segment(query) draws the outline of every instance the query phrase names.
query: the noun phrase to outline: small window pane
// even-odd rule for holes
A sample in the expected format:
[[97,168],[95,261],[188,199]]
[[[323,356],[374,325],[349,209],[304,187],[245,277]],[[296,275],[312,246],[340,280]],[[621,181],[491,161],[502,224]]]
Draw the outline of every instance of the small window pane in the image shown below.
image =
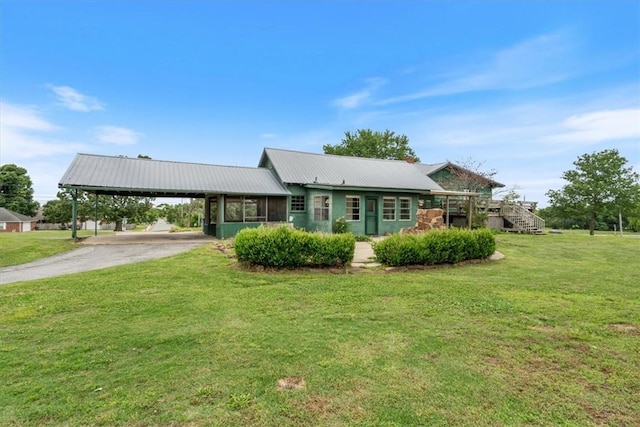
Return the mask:
[[303,195],[293,195],[295,196],[291,196],[291,212],[304,212],[305,210],[305,196]]

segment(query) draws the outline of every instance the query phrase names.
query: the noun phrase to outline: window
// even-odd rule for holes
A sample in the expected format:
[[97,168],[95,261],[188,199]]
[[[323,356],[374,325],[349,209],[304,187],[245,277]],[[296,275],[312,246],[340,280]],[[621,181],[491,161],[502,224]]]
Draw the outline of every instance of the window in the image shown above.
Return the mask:
[[360,196],[346,196],[346,220],[351,221],[360,221]]
[[314,196],[314,210],[313,221],[329,221],[329,196],[322,196]]
[[6,223],[4,222],[0,222],[0,230],[5,230],[6,228]]
[[401,197],[400,199],[399,197],[399,219],[402,220],[411,220],[411,208],[412,202],[411,198],[405,198]]
[[291,212],[303,212],[306,210],[305,207],[305,196],[303,195],[293,195],[295,196],[291,196],[291,209],[290,207]]
[[396,219],[396,199],[392,197],[383,197],[383,220],[391,221]]

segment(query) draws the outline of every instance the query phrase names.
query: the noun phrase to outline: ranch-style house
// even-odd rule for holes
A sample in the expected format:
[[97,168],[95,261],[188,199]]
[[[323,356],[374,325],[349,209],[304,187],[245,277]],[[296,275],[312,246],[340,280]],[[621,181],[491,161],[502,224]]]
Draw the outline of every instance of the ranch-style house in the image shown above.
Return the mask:
[[271,148],[264,148],[258,167],[240,167],[85,154],[77,155],[60,181],[58,187],[98,194],[156,197],[182,197],[203,198],[205,202],[203,232],[221,238],[231,237],[244,228],[276,223],[288,223],[305,230],[330,232],[335,221],[344,217],[353,233],[363,235],[380,235],[397,232],[416,223],[416,214],[419,207],[438,207],[446,210],[447,223],[467,214],[460,206],[471,198],[491,196],[491,189],[503,185],[489,179],[477,189],[444,188],[434,178],[447,184],[453,164],[424,165],[402,160],[388,160],[320,154]]

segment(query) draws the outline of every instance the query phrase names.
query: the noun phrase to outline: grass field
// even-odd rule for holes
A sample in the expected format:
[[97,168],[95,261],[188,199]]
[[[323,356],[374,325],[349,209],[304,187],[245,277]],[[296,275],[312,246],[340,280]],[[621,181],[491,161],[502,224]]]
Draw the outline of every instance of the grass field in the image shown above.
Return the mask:
[[[498,262],[398,273],[368,273],[345,275],[313,272],[255,273],[240,271],[226,257],[207,247],[166,259],[52,279],[0,286],[0,425],[51,425],[330,426],[404,426],[589,425],[636,426],[640,417],[640,239],[575,235],[498,235],[498,248],[507,258]],[[304,385],[300,390],[278,390],[278,381]]]

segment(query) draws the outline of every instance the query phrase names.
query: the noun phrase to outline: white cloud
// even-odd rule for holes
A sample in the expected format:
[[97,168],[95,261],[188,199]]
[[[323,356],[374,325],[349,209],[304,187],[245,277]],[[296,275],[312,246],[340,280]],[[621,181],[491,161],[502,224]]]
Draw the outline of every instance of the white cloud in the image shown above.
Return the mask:
[[133,130],[121,127],[113,126],[100,126],[96,128],[97,133],[96,138],[102,143],[118,145],[131,145],[137,143],[142,134]]
[[86,112],[97,110],[104,110],[104,104],[97,99],[83,94],[71,87],[67,86],[61,86],[47,85],[56,95],[59,102],[66,108],[73,111]]
[[487,90],[516,90],[542,86],[564,80],[578,72],[582,68],[576,66],[573,53],[574,45],[565,33],[553,33],[539,36],[494,53],[489,61],[479,65],[458,65],[463,71],[450,76],[448,80],[411,93],[378,101],[375,105],[385,105],[399,103],[432,97]]
[[640,140],[640,108],[636,109],[626,109],[597,111],[572,116],[563,121],[562,126],[567,131],[549,136],[549,140],[560,142],[593,142],[608,141],[624,139],[636,139]]
[[364,104],[370,100],[375,91],[385,84],[386,80],[377,77],[375,78],[366,79],[366,87],[359,91],[341,98],[334,100],[333,105],[342,109],[354,109]]
[[274,133],[264,133],[260,135],[261,140],[262,139],[269,140],[274,139],[278,137],[278,135]]
[[57,183],[70,161],[69,157],[76,152],[85,151],[87,147],[83,144],[65,140],[60,136],[65,130],[53,124],[43,117],[42,113],[36,108],[12,104],[0,101],[0,137],[1,143],[0,159],[2,164],[13,163],[25,168],[33,182],[34,194],[34,199],[42,203],[55,198],[58,190]]
[[23,159],[51,156],[57,154],[75,152],[84,148],[83,144],[65,141],[52,137],[51,133],[62,130],[44,119],[39,111],[33,107],[21,106],[0,101],[0,137],[2,141],[2,163],[15,163]]
[[20,129],[32,131],[50,131],[58,128],[40,117],[39,111],[32,107],[21,106],[0,102],[0,124],[2,125],[3,129],[8,128]]

